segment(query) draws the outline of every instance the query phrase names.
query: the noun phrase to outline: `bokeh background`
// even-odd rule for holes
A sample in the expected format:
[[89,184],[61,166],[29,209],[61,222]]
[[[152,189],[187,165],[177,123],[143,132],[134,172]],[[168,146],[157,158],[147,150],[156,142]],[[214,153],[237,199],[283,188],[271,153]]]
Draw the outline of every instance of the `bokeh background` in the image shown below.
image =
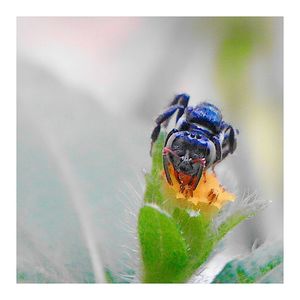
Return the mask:
[[223,250],[211,261],[210,272],[219,269],[231,258],[248,253],[263,242],[276,239],[282,240],[283,226],[283,178],[282,174],[283,114],[283,19],[279,17],[87,17],[18,17],[17,23],[17,282],[100,282],[104,281],[103,270],[109,270],[119,275],[139,265],[134,232],[136,213],[142,201],[144,185],[143,173],[150,168],[149,145],[155,117],[163,110],[176,93],[185,92],[191,95],[190,105],[206,100],[211,101],[222,109],[224,118],[240,130],[237,152],[215,168],[222,183],[241,197],[249,193],[270,202],[269,207],[236,228],[223,244]]

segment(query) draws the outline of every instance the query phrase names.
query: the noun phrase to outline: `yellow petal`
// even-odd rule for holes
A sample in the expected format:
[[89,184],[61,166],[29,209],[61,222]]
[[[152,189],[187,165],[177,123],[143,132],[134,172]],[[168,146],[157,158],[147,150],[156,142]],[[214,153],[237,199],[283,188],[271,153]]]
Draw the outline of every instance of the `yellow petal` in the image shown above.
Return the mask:
[[166,182],[166,190],[172,193],[175,198],[179,200],[181,206],[188,207],[204,212],[207,211],[217,211],[222,208],[223,205],[229,201],[235,201],[235,195],[225,190],[225,188],[221,185],[216,176],[212,173],[204,172],[196,189],[192,193],[192,197],[188,186],[185,187],[187,190],[180,192],[180,186],[176,179],[174,175],[174,169],[170,166],[169,168],[170,174],[173,184],[172,186]]

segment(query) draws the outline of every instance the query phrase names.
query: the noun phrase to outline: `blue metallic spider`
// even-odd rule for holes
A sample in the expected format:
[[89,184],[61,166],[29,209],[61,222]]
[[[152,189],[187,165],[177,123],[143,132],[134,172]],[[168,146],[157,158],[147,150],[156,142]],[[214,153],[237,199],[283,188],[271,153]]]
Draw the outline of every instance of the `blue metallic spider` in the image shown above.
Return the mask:
[[[180,185],[181,193],[186,189],[191,191],[195,190],[203,174],[205,176],[205,172],[210,166],[214,172],[215,165],[224,159],[229,153],[231,154],[235,151],[237,144],[236,137],[239,132],[223,120],[221,112],[217,107],[207,102],[203,102],[193,107],[188,106],[190,96],[186,94],[178,94],[174,99],[166,110],[155,119],[156,125],[151,136],[152,141],[151,146],[151,150],[153,144],[157,139],[162,125],[166,127],[171,117],[178,111],[176,119],[176,127],[169,132],[166,139],[163,151],[163,164],[167,180],[170,185],[173,185],[168,165],[172,164],[175,177]],[[188,182],[184,179],[188,178]]]

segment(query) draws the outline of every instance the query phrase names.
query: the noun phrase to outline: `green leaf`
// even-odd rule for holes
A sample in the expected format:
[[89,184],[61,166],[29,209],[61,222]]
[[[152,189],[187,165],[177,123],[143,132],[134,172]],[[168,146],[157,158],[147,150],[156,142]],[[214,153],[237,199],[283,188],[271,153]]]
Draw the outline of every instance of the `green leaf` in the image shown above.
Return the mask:
[[144,273],[143,282],[159,282],[161,283],[180,282],[180,277],[188,262],[188,256],[186,243],[180,233],[174,220],[163,212],[151,206],[145,206],[140,211],[138,223],[138,230],[142,256],[143,261]]
[[234,214],[221,224],[218,228],[217,233],[215,237],[216,241],[220,241],[226,234],[236,226],[243,221],[248,218],[248,215]]
[[183,236],[188,246],[188,250],[189,262],[186,274],[187,277],[191,276],[194,271],[205,261],[211,252],[213,248],[214,242],[213,233],[211,229],[211,221],[201,214],[193,216],[189,215],[186,210],[176,208],[173,214],[174,218],[179,226],[181,230]]
[[[226,264],[222,271],[217,275],[213,281],[213,283],[244,283],[267,282],[271,282],[272,279],[274,283],[282,282],[282,277],[280,279],[280,274],[282,275],[282,269],[277,267],[281,265],[283,261],[283,257],[282,242],[277,242],[271,245],[265,245],[260,247],[248,256],[242,259],[236,259]],[[274,269],[274,273],[270,272]]]
[[261,283],[283,283],[283,263],[281,263],[263,276],[258,282]]
[[152,153],[152,168],[151,173],[146,175],[146,189],[144,197],[144,201],[147,203],[151,203],[162,204],[164,200],[162,189],[162,177],[161,179],[163,167],[162,156],[162,151],[166,135],[166,131],[162,131],[159,136],[157,140],[153,146]]
[[107,283],[130,283],[133,281],[129,279],[133,277],[135,273],[134,270],[126,268],[125,270],[122,270],[122,275],[119,273],[113,272],[113,271],[106,268],[105,271],[105,278]]

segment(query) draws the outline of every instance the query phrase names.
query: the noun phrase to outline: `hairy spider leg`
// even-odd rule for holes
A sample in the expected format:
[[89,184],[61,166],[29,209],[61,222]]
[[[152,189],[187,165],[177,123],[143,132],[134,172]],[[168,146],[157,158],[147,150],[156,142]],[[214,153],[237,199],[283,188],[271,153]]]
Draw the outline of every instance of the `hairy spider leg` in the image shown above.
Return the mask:
[[[197,173],[195,182],[193,183],[192,190],[195,190],[198,185],[200,180],[202,176],[202,173],[205,177],[205,172],[203,172],[205,165],[202,160],[200,160],[200,164],[199,169]],[[205,179],[206,181],[206,178]]]
[[174,124],[178,124],[177,123],[184,113],[185,109],[188,105],[189,100],[190,96],[186,94],[181,94],[179,95],[178,96],[178,100],[177,100],[179,105],[180,105],[184,108],[179,110],[178,111],[176,118],[176,123]]
[[187,131],[189,130],[191,126],[190,123],[189,123],[185,120],[180,120],[180,123],[178,125],[178,131]]
[[154,129],[151,135],[151,140],[150,155],[152,155],[152,148],[154,143],[157,139],[159,135],[161,127],[162,122],[163,123],[167,126],[169,120],[178,109],[178,113],[176,119],[176,125],[180,118],[183,114],[188,104],[189,100],[189,95],[185,94],[181,94],[176,96],[169,107],[161,114],[156,118],[155,122],[157,125]]
[[172,134],[178,132],[178,129],[174,128],[168,134],[166,138],[163,150],[163,165],[164,169],[167,179],[168,183],[171,185],[173,185],[169,171],[169,164],[171,164],[170,159],[168,154],[171,152],[175,155],[177,154],[172,151],[172,150],[166,147],[168,141]]
[[[189,100],[190,96],[188,94],[184,93],[182,94],[180,94],[176,95],[172,101],[169,106],[178,105],[178,104],[183,106],[184,108],[183,110],[179,110],[176,119],[176,124],[183,114],[185,110],[185,109],[188,105]],[[169,119],[164,122],[164,126],[167,127],[170,119]]]
[[235,131],[231,125],[227,125],[227,127],[224,131],[224,138],[222,146],[222,151],[223,151],[222,155],[222,159],[224,159],[229,153],[232,154],[235,150],[237,145],[237,141],[236,136],[238,133],[238,131]]
[[228,127],[229,133],[229,138],[230,148],[230,152],[231,154],[235,151],[237,144],[236,134],[238,134],[238,131],[235,131],[233,127],[231,125]]
[[[173,154],[173,155],[178,157],[178,155],[173,151],[169,148],[165,147],[163,149],[163,165],[164,169],[167,179],[168,183],[171,185],[173,185],[169,171],[169,165],[171,162],[170,163],[169,153]],[[174,130],[173,128],[172,132]]]
[[161,127],[161,124],[168,119],[175,113],[177,109],[184,109],[184,107],[180,105],[176,105],[169,107],[167,110],[157,117],[155,121],[157,125],[154,129],[151,135],[151,140],[150,156],[152,153],[152,148],[154,143],[157,139],[159,135]]
[[170,161],[168,155],[169,154],[163,154],[163,165],[167,180],[170,185],[173,185],[173,183],[170,175],[169,168]]
[[212,171],[214,175],[216,175],[215,168],[215,167],[219,162],[223,160],[223,156],[222,145],[222,141],[220,141],[220,134],[217,136],[213,136],[211,139],[215,147],[216,151],[216,157],[214,162],[212,166]]
[[178,132],[179,130],[175,128],[173,128],[168,134],[165,141],[164,147],[167,145],[168,141],[172,134]]

